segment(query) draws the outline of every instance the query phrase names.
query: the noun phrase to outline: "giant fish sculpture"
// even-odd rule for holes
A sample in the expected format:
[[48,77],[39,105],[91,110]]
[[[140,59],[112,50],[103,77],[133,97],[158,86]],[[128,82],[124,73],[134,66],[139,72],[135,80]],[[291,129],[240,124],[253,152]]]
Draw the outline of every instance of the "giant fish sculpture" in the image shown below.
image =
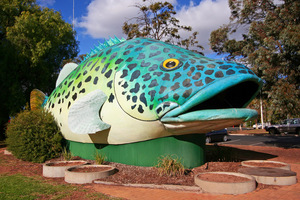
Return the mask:
[[53,114],[58,123],[65,138],[71,141],[86,143],[115,144],[124,144],[142,141],[174,135],[182,135],[196,133],[204,133],[242,123],[257,116],[257,111],[245,108],[257,94],[261,86],[262,82],[250,69],[240,64],[219,60],[210,59],[191,51],[160,41],[144,38],[138,38],[125,41],[114,38],[96,47],[84,61],[78,65],[70,63],[63,67],[57,81],[56,88],[45,102],[43,107]]

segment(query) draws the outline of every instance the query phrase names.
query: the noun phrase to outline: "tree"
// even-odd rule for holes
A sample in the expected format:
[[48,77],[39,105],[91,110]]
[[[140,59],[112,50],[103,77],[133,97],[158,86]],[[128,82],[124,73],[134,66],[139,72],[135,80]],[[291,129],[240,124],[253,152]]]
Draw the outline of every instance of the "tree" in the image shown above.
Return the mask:
[[1,80],[0,107],[1,113],[0,120],[1,128],[0,132],[3,131],[2,127],[8,120],[9,116],[13,116],[22,109],[29,100],[31,89],[38,88],[49,94],[54,89],[57,76],[60,67],[63,60],[76,57],[78,50],[78,46],[71,25],[64,21],[59,13],[47,8],[42,9],[36,4],[34,0],[1,0],[0,5],[0,76]]
[[[264,85],[262,90],[264,97],[270,102],[269,108],[272,112],[273,121],[280,119],[294,117],[298,117],[300,112],[300,94],[299,90],[300,86],[300,9],[300,2],[297,0],[285,0],[280,4],[276,4],[271,0],[258,0],[254,1],[248,0],[229,0],[229,4],[231,11],[230,23],[219,28],[211,33],[210,40],[211,49],[219,54],[228,53],[227,60],[238,59],[252,68],[264,81]],[[240,40],[229,38],[234,34],[241,32],[244,31]]]
[[[181,39],[179,32],[180,30],[187,31],[192,31],[192,27],[188,26],[179,25],[179,20],[174,17],[176,13],[172,4],[168,2],[151,2],[151,0],[149,5],[143,4],[138,4],[134,5],[140,10],[140,15],[131,19],[124,23],[122,28],[124,33],[127,35],[128,39],[131,39],[137,37],[147,37],[167,42],[181,46],[187,49],[194,47],[203,50],[203,46],[199,45],[196,39],[198,33],[194,32],[190,37],[185,39]],[[203,54],[203,53],[195,49],[191,49],[197,52]],[[132,21],[135,23],[128,23]],[[147,0],[142,0],[145,2]]]

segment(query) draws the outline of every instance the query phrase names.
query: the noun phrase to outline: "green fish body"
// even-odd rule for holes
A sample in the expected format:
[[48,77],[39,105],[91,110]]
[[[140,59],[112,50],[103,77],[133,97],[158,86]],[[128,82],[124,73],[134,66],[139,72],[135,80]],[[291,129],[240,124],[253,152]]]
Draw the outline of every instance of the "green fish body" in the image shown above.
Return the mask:
[[49,97],[44,107],[53,114],[65,138],[72,141],[86,143],[119,144],[130,143],[174,135],[180,135],[196,133],[204,133],[238,124],[258,116],[256,111],[245,108],[257,94],[263,82],[251,70],[244,66],[236,63],[210,59],[188,50],[156,40],[144,38],[137,38],[132,40],[122,41],[115,39],[111,40],[106,46],[99,47],[92,51],[88,58],[78,65],[70,63],[65,66],[59,75],[56,88]]

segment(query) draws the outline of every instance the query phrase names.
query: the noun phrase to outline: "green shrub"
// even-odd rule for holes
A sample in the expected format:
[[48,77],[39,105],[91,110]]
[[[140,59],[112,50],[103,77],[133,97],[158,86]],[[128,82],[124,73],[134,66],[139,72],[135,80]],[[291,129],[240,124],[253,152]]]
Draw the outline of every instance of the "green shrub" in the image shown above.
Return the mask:
[[74,156],[73,155],[67,148],[68,147],[64,147],[61,154],[65,161],[69,161],[73,159]]
[[107,158],[105,155],[97,151],[95,154],[95,160],[96,164],[100,165],[105,164],[105,162]]
[[158,161],[158,165],[156,167],[159,169],[160,175],[164,174],[170,176],[183,175],[185,170],[183,164],[182,164],[180,159],[175,155],[165,155],[167,156],[163,156],[159,157]]
[[18,158],[23,160],[41,163],[49,159],[60,156],[62,149],[62,142],[63,138],[53,116],[47,112],[42,109],[30,110],[26,109],[22,111],[8,124],[6,132],[7,137],[6,142],[9,150]]

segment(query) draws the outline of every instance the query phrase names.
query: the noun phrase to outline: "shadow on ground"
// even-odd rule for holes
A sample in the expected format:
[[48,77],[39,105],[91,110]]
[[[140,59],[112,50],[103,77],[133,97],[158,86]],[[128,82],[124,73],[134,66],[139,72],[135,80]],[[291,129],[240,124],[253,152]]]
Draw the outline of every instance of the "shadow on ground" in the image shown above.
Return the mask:
[[286,148],[286,149],[291,148],[300,148],[300,137],[290,136],[273,136],[271,141],[266,141],[263,143],[269,146],[272,146]]
[[216,144],[212,145],[206,145],[206,162],[240,162],[246,160],[265,160],[277,157],[277,156],[270,154],[264,153],[248,150],[244,150],[232,147],[220,146]]

